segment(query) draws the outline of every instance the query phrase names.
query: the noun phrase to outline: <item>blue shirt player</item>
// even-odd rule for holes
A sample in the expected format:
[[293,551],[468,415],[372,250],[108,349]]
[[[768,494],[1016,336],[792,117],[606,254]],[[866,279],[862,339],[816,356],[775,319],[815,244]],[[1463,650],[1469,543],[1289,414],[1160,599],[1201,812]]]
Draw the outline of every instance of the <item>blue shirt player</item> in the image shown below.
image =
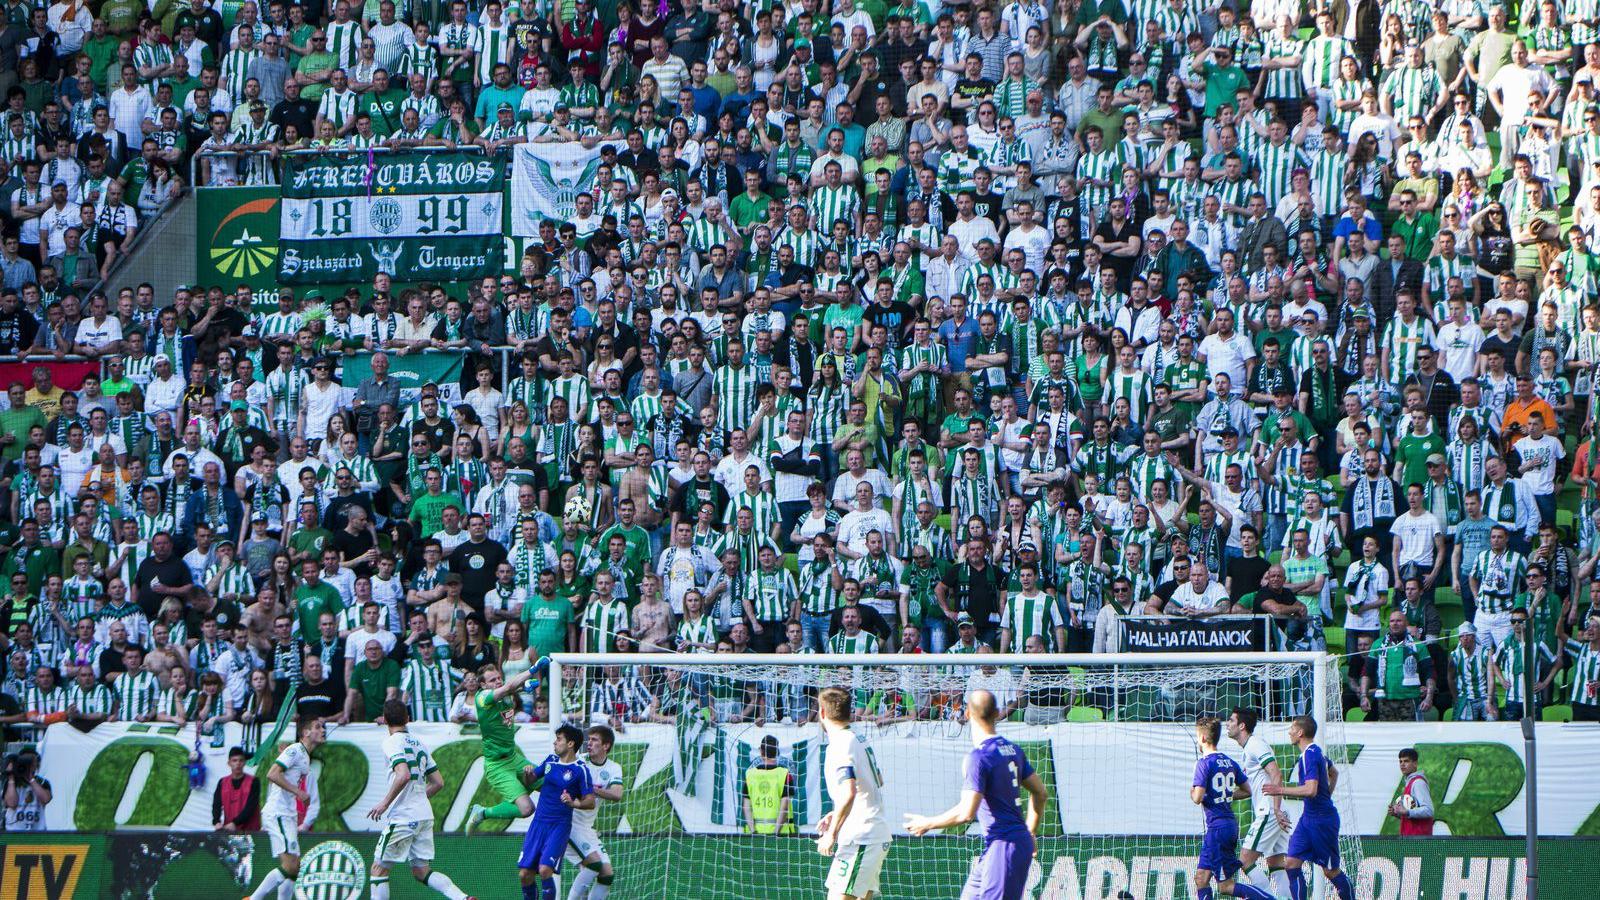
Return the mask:
[[555,877],[568,844],[574,809],[592,809],[595,805],[593,785],[587,767],[578,760],[577,753],[584,740],[584,734],[574,726],[564,725],[556,730],[553,742],[553,753],[534,769],[535,778],[541,779],[537,804],[525,836],[523,848],[518,864],[523,900],[557,900]]
[[1285,861],[1291,900],[1306,900],[1308,887],[1303,868],[1305,861],[1319,866],[1342,900],[1356,900],[1350,879],[1340,869],[1339,831],[1341,819],[1331,797],[1339,776],[1335,766],[1325,758],[1321,747],[1315,743],[1317,724],[1309,715],[1294,718],[1288,728],[1289,739],[1302,753],[1295,769],[1293,785],[1265,785],[1262,793],[1303,800],[1303,811],[1289,839]]
[[1194,878],[1197,900],[1214,900],[1212,880],[1223,895],[1249,900],[1274,900],[1270,895],[1247,883],[1236,882],[1236,877],[1242,866],[1237,854],[1239,831],[1232,803],[1251,796],[1247,777],[1237,761],[1216,750],[1221,732],[1221,721],[1213,717],[1202,717],[1196,722],[1197,738],[1203,753],[1195,767],[1190,799],[1204,810],[1205,830]]
[[[1035,850],[1035,842],[1047,800],[1046,787],[1019,747],[995,732],[999,714],[994,696],[984,689],[969,692],[966,701],[974,744],[965,761],[962,796],[955,806],[935,817],[907,815],[904,827],[914,836],[978,820],[984,832],[985,847],[961,894],[962,900],[1020,900],[1023,896]],[[1030,803],[1024,812],[1022,792],[1026,790]]]

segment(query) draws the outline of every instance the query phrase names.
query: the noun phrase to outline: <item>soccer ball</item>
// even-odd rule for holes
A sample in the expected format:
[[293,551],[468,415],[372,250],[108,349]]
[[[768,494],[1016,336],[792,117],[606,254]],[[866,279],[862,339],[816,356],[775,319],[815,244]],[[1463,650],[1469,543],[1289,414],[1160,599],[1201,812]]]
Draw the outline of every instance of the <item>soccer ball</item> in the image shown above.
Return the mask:
[[1410,793],[1403,793],[1399,796],[1398,801],[1402,808],[1408,811],[1414,810],[1417,806],[1417,801]]
[[575,491],[567,496],[564,503],[563,516],[564,521],[581,523],[589,520],[592,514],[592,504],[589,498],[581,493]]

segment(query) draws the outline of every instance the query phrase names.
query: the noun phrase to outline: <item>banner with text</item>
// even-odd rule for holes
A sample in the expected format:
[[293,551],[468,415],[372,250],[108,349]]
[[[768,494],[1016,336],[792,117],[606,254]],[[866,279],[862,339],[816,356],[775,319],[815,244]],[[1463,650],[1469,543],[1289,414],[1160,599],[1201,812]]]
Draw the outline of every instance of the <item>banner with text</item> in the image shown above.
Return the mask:
[[1156,653],[1232,651],[1264,652],[1269,649],[1269,618],[1264,616],[1223,617],[1201,620],[1160,617],[1126,616],[1119,620],[1121,631],[1121,648],[1123,652]]
[[505,164],[476,154],[451,153],[357,156],[293,156],[285,160],[279,212],[281,247],[278,270],[280,281],[289,284],[316,284],[366,281],[382,271],[401,281],[460,280],[498,274],[501,270]]
[[[595,184],[595,178],[604,144],[586,146],[580,142],[524,143],[515,146],[512,171],[512,202],[511,233],[523,237],[536,236],[539,222],[545,219],[568,221],[574,216],[576,199],[579,193],[588,192],[599,198],[610,186]],[[619,222],[619,231],[627,226]]]
[[[1200,832],[1201,812],[1187,801],[1196,756],[1192,727],[1179,724],[1095,723],[1041,726],[1005,725],[1002,733],[1021,745],[1051,788],[1053,811],[1047,811],[1047,833],[1144,835]],[[1419,749],[1422,770],[1433,786],[1439,833],[1484,837],[1523,833],[1523,741],[1517,723],[1356,723],[1342,726],[1349,763],[1341,767],[1340,802],[1355,813],[1346,833],[1395,834],[1395,820],[1386,814],[1401,783],[1395,755],[1405,746]],[[713,727],[688,761],[678,759],[681,737],[672,725],[629,725],[614,753],[625,773],[627,797],[602,815],[602,831],[739,833],[742,774],[757,758],[761,738],[773,735],[796,781],[794,814],[802,832],[811,831],[827,810],[820,769],[820,733],[815,726],[745,724]],[[51,727],[46,734],[43,773],[56,792],[45,819],[53,829],[169,828],[183,830],[210,828],[211,785],[226,774],[226,749],[203,749],[209,786],[191,792],[184,769],[193,740],[193,727],[108,723],[86,734],[63,724]],[[945,808],[957,800],[962,759],[970,745],[960,727],[928,722],[857,726],[885,771],[885,810],[897,826],[905,812]],[[1539,725],[1540,829],[1546,835],[1600,836],[1600,797],[1592,788],[1593,757],[1600,726],[1549,723]],[[384,729],[364,724],[331,729],[330,741],[316,752],[321,803],[317,827],[330,830],[373,830],[379,826],[365,815],[388,787],[380,750]],[[418,723],[411,729],[437,759],[446,786],[431,799],[437,823],[444,828],[460,827],[471,803],[497,802],[482,775],[480,742],[473,727]],[[519,728],[517,742],[532,760],[547,755],[550,736],[545,726]],[[1283,724],[1262,728],[1287,773],[1295,760]],[[224,748],[241,738],[231,724]],[[1239,747],[1224,739],[1223,752],[1239,753]]]
[[[265,836],[214,832],[8,833],[0,850],[0,898],[7,900],[188,900],[241,896],[276,866]],[[806,837],[619,836],[605,840],[617,877],[609,896],[619,900],[762,897],[766,900],[809,900],[818,896],[830,863]],[[1384,838],[1365,839],[1363,864],[1353,874],[1358,896],[1375,900],[1525,900],[1526,863],[1520,839]],[[1085,848],[1079,836],[1041,838],[1023,895],[1026,900],[1110,900],[1129,895],[1145,900],[1193,900],[1189,876],[1199,842],[1191,838],[1155,836],[1105,852]],[[882,900],[924,900],[956,896],[979,848],[974,840],[933,837],[893,842],[882,867]],[[376,833],[312,833],[302,835],[297,900],[363,900],[368,894]],[[432,867],[448,875],[462,891],[484,898],[514,897],[518,892],[514,862],[522,846],[518,836],[438,834]],[[1600,841],[1592,838],[1543,838],[1538,846],[1540,896],[1566,899],[1593,896],[1593,863]],[[398,900],[439,897],[400,870],[390,877],[390,895]],[[571,878],[570,864],[560,875]]]
[[[459,383],[463,372],[464,352],[453,350],[441,350],[401,355],[393,353],[388,354],[390,366],[389,373],[400,385],[402,402],[410,402],[415,399],[423,385],[432,382],[440,386],[441,415],[449,416],[450,408],[444,404],[459,401],[461,394]],[[371,376],[371,353],[363,352],[341,357],[343,382],[353,388]]]

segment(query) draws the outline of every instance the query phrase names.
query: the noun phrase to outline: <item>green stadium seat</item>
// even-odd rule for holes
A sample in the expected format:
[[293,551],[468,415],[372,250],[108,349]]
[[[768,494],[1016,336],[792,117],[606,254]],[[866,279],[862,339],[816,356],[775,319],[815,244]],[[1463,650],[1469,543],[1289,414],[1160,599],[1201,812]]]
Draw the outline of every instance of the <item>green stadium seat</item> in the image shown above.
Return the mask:
[[1358,707],[1356,707],[1345,713],[1345,721],[1354,723],[1361,722],[1365,722],[1367,717],[1367,712]]
[[1104,721],[1105,717],[1104,711],[1095,707],[1074,707],[1068,710],[1067,722],[1097,722]]
[[1545,722],[1553,722],[1564,723],[1573,721],[1573,709],[1567,705],[1556,705],[1543,708],[1540,719]]
[[1324,633],[1329,652],[1341,655],[1347,652],[1346,634],[1344,628],[1328,626],[1324,628]]

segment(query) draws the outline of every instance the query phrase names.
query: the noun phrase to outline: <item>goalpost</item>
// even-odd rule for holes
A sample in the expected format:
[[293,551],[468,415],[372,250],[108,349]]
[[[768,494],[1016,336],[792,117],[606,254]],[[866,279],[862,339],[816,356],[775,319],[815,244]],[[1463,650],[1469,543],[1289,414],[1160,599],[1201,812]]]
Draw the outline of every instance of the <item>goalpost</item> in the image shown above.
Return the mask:
[[[886,812],[896,836],[884,867],[881,896],[887,900],[957,898],[982,842],[974,831],[910,838],[901,827],[904,814],[942,812],[960,795],[962,761],[972,745],[962,709],[968,688],[987,687],[1011,712],[999,732],[1021,745],[1051,794],[1027,897],[1037,900],[1186,900],[1203,824],[1188,794],[1198,753],[1192,722],[1202,714],[1226,719],[1234,707],[1252,707],[1261,717],[1257,732],[1275,746],[1286,782],[1298,755],[1285,736],[1290,718],[1310,713],[1329,761],[1344,769],[1350,760],[1343,734],[1338,668],[1331,657],[1314,653],[1240,654],[715,655],[664,654],[554,655],[549,677],[551,722],[619,725],[615,755],[626,771],[624,802],[601,811],[599,828],[618,874],[610,897],[794,900],[821,898],[829,861],[814,850],[815,825],[830,809],[821,769],[826,740],[815,718],[814,697],[824,686],[851,689],[858,720],[852,727],[868,742],[884,782]],[[1356,882],[1363,854],[1355,832],[1353,787],[1342,778],[1334,795],[1341,812],[1343,868]],[[785,826],[753,828],[781,808]],[[773,778],[789,784],[780,803],[771,803]],[[1243,837],[1252,815],[1247,801],[1237,805]],[[1240,759],[1240,747],[1224,735],[1219,749]],[[757,808],[746,802],[748,784],[760,785]],[[1317,896],[1333,894],[1316,874]],[[1291,817],[1299,817],[1298,801],[1284,802]],[[776,759],[763,758],[776,741]]]

